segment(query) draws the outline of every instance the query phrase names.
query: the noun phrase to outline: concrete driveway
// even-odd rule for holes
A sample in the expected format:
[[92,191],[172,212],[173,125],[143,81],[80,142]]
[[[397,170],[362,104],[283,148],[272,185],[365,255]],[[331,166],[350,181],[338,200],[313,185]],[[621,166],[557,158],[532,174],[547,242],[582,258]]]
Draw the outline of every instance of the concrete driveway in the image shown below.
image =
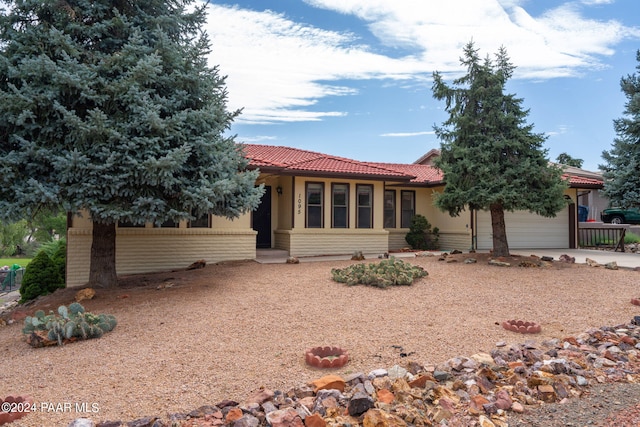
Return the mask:
[[576,263],[585,264],[587,258],[594,260],[600,264],[604,264],[615,261],[619,267],[636,268],[640,268],[640,253],[604,251],[599,250],[579,249],[513,249],[509,251],[513,254],[525,255],[550,256],[554,258],[554,260],[558,260],[561,255],[565,254],[575,258]]

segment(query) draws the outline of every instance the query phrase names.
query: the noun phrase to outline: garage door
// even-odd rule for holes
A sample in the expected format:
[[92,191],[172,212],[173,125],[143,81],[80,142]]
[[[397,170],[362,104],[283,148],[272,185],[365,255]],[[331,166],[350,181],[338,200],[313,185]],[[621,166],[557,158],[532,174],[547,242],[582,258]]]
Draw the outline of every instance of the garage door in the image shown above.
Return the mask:
[[[526,211],[505,212],[505,219],[508,245],[510,249],[539,248],[569,248],[569,211],[567,207],[552,218],[543,217]],[[493,248],[490,211],[478,211],[477,216],[477,248],[483,250],[487,250]]]

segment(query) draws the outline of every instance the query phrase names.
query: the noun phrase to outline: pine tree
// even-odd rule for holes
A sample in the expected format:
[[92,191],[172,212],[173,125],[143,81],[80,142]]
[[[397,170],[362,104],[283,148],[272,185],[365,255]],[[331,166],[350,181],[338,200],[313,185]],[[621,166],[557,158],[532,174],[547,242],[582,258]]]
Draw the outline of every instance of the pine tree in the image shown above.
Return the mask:
[[436,206],[452,215],[459,215],[464,209],[489,210],[491,215],[493,238],[493,252],[495,256],[508,256],[509,252],[504,215],[504,211],[527,210],[545,216],[553,216],[566,205],[563,196],[566,185],[562,179],[562,170],[550,166],[543,148],[544,135],[533,133],[533,125],[527,124],[525,120],[529,112],[521,108],[522,100],[511,94],[505,94],[505,86],[514,69],[504,48],[499,49],[493,62],[488,56],[483,62],[471,41],[465,47],[461,63],[468,70],[465,75],[453,81],[454,86],[447,85],[439,73],[434,73],[433,94],[436,99],[445,101],[449,118],[440,126],[433,127],[441,142],[441,155],[435,162],[444,174],[445,189],[435,200]]
[[0,159],[0,216],[26,219],[42,208],[61,209],[76,214],[86,209],[94,222],[90,274],[90,285],[115,287],[115,233],[117,221],[136,223],[178,221],[210,213],[233,218],[257,206],[263,189],[254,187],[257,173],[246,170],[247,161],[232,137],[224,136],[239,111],[227,111],[225,81],[217,67],[208,67],[209,41],[201,29],[206,19],[206,4],[190,0],[153,0],[132,2],[125,0],[9,0],[0,14]]
[[620,86],[627,100],[625,104],[624,117],[614,120],[614,129],[617,135],[612,145],[612,150],[602,152],[602,157],[606,161],[606,165],[599,165],[605,179],[603,194],[608,197],[612,205],[624,208],[640,207],[640,49],[636,53],[638,73],[621,78]]

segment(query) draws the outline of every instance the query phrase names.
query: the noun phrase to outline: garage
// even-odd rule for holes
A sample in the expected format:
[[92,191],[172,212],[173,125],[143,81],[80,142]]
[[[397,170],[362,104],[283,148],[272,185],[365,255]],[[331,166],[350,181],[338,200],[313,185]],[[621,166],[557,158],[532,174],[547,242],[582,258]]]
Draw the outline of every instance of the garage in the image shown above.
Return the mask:
[[[505,219],[508,245],[510,249],[570,248],[570,235],[569,208],[567,207],[558,213],[556,217],[552,218],[543,217],[527,211],[505,212]],[[493,248],[490,211],[477,211],[477,249],[482,250],[488,250]]]

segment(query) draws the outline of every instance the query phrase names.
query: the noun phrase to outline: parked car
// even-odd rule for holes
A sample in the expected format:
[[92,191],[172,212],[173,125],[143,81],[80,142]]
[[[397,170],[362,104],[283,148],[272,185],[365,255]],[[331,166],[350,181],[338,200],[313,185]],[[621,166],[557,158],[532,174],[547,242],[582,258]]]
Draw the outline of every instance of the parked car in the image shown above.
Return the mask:
[[640,224],[640,209],[638,208],[620,209],[622,208],[610,208],[602,211],[601,216],[601,220],[606,223],[617,224]]

